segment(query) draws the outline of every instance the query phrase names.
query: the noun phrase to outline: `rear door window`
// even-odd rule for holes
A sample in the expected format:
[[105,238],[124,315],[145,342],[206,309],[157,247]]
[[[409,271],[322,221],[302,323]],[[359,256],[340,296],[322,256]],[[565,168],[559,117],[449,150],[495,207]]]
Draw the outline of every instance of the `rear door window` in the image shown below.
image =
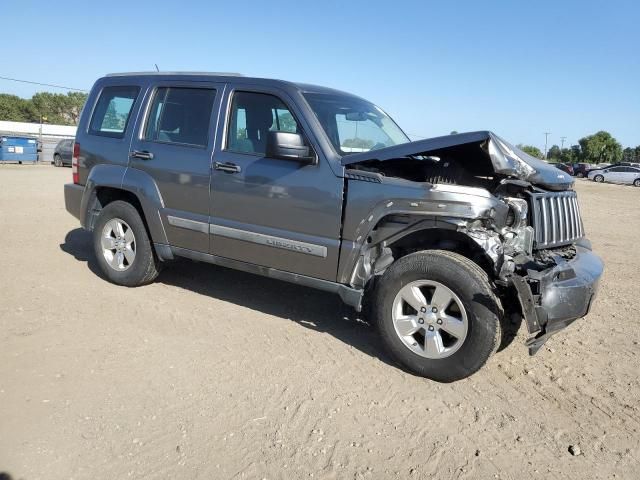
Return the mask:
[[166,143],[173,143],[193,146],[206,147],[209,139],[211,113],[216,93],[215,89],[193,88],[161,87],[156,90],[148,115],[144,135],[144,140]]
[[126,130],[133,106],[140,90],[138,86],[113,86],[104,88],[101,93],[93,113],[89,128],[90,134],[119,138],[123,138]]

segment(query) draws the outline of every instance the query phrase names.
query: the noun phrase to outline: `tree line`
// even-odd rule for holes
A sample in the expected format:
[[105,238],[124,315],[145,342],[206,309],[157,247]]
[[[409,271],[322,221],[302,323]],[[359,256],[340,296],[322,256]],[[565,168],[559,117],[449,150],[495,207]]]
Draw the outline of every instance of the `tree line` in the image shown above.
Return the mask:
[[[65,94],[59,94],[47,92],[38,92],[29,99],[25,99],[14,95],[0,93],[0,120],[36,123],[43,122],[62,125],[77,125],[80,113],[87,98],[87,94],[79,92],[69,92]],[[640,162],[640,146],[623,148],[619,142],[608,132],[600,131],[594,134],[579,139],[578,144],[563,148],[553,144],[547,153],[546,159],[570,164],[579,162],[594,163],[615,163],[621,161]],[[519,148],[533,156],[541,159],[545,158],[543,152],[535,146],[518,144]],[[349,140],[354,143],[345,146],[366,148],[371,146],[356,144],[358,139]],[[452,130],[452,134],[458,133]]]
[[[600,131],[594,134],[586,136],[580,139],[576,145],[573,145],[568,148],[562,148],[555,144],[548,150],[546,158],[547,160],[570,164],[582,162],[595,164],[602,163],[616,163],[621,161],[636,162],[640,162],[640,145],[635,147],[627,147],[623,149],[621,144],[608,132],[604,131]],[[534,146],[521,144],[517,147],[537,158],[544,159],[544,153],[538,148]]]
[[0,94],[0,120],[35,123],[42,122],[61,125],[77,125],[80,113],[88,95],[80,92],[69,92],[65,94],[59,94],[47,92],[40,92],[33,95],[29,100],[11,94]]

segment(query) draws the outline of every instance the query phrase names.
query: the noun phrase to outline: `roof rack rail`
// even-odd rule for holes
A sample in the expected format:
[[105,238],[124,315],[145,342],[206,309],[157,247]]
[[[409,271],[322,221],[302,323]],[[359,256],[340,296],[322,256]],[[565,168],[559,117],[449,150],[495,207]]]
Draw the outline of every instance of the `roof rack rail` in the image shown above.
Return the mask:
[[183,71],[142,71],[138,72],[125,72],[111,73],[104,75],[107,77],[130,76],[134,76],[147,75],[151,76],[162,75],[177,75],[200,76],[219,76],[236,77],[240,77],[245,76],[239,73],[227,72],[205,72]]

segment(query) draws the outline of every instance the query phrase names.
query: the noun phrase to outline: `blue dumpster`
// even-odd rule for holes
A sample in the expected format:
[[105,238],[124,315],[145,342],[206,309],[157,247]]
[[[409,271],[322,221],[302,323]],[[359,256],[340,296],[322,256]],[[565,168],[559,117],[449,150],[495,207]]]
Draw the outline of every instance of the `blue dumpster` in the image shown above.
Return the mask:
[[20,163],[27,162],[37,162],[38,158],[37,145],[37,139],[28,137],[6,136],[0,136],[0,162],[16,162]]

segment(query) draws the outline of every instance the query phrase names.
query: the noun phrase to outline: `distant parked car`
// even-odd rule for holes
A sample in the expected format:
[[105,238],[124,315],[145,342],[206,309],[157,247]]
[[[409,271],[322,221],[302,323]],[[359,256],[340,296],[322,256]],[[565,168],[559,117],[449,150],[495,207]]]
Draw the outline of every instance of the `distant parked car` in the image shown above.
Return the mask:
[[600,183],[604,182],[624,184],[632,184],[637,187],[640,187],[640,168],[625,166],[617,166],[617,165],[602,169],[591,170],[588,174],[588,178]]
[[613,164],[609,163],[599,163],[594,166],[594,169],[604,169],[613,166]]
[[549,162],[549,165],[553,166],[573,176],[574,174],[574,170],[572,166],[567,164],[556,162]]
[[71,166],[72,162],[73,145],[74,139],[64,139],[59,142],[55,148],[53,157],[54,161],[54,165],[57,167],[67,166]]
[[634,162],[621,162],[616,165],[621,166],[628,166],[638,168],[640,168],[640,163]]
[[596,167],[592,164],[586,163],[575,163],[577,164],[573,164],[574,176],[578,177],[579,178],[586,178],[587,176],[589,171]]

